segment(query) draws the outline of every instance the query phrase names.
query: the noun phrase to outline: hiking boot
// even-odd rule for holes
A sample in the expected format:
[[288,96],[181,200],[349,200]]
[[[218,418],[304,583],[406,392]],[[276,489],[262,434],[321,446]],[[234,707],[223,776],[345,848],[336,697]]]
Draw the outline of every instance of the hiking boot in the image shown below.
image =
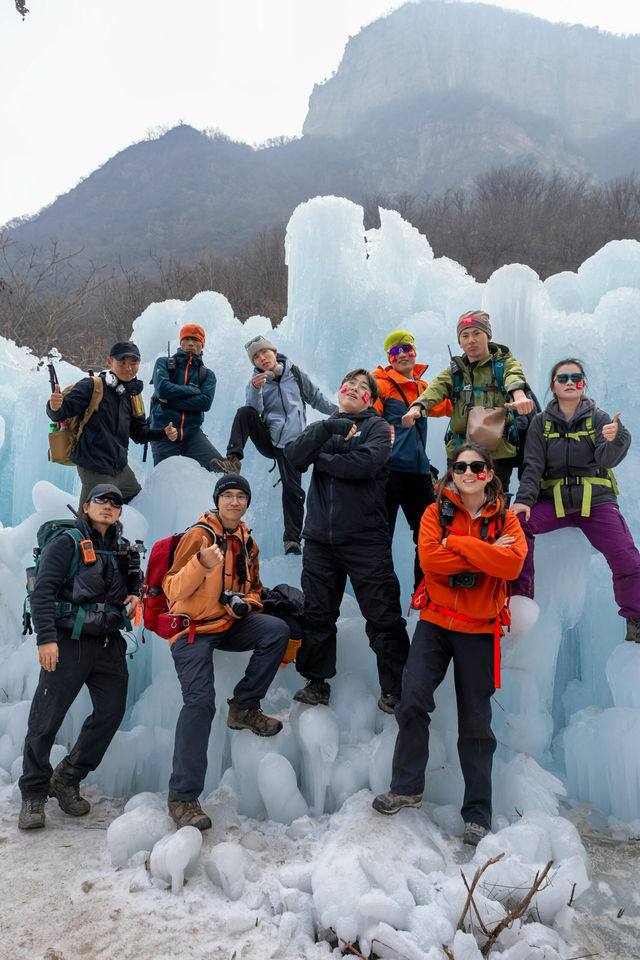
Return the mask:
[[380,813],[387,815],[391,815],[395,814],[404,808],[420,808],[422,804],[422,794],[412,795],[398,795],[388,792],[375,797],[372,803],[373,808]]
[[476,847],[481,839],[490,833],[489,829],[481,825],[473,823],[465,823],[465,826],[463,838],[463,843]]
[[233,700],[228,700],[229,709],[227,720],[227,726],[234,730],[247,729],[260,737],[272,737],[282,730],[282,722],[264,714],[260,708],[254,708],[244,707],[240,704],[236,704]]
[[290,540],[284,540],[284,555],[301,555],[302,551],[300,543],[298,541]]
[[377,704],[379,709],[384,712],[392,715],[394,714],[396,705],[400,702],[400,697],[390,694],[381,694]]
[[212,472],[227,474],[240,474],[241,470],[241,460],[234,454],[230,454],[225,458],[215,458],[210,461],[209,468]]
[[640,643],[640,617],[634,616],[626,619],[627,629],[625,640],[633,642]]
[[194,827],[202,831],[211,828],[212,824],[210,818],[205,814],[200,805],[198,799],[182,800],[168,796],[168,813],[179,829],[188,825]]
[[66,814],[76,817],[83,816],[89,813],[91,807],[89,802],[80,796],[79,789],[79,781],[73,780],[69,781],[65,781],[59,772],[59,768],[56,768],[52,775],[49,786],[49,796],[57,799],[60,807]]
[[45,797],[32,797],[23,799],[18,821],[18,828],[21,830],[29,830],[43,828],[45,827],[45,813],[44,808],[47,798]]
[[328,705],[330,697],[330,685],[325,680],[313,679],[308,681],[305,687],[297,691],[293,697],[295,701],[310,705]]

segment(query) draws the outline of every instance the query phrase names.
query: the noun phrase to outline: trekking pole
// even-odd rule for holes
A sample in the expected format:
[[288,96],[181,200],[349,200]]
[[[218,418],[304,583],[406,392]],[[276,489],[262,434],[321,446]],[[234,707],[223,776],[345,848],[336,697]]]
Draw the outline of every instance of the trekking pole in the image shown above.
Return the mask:
[[67,504],[67,507],[76,518],[76,519],[80,519],[80,516],[76,509],[69,504]]

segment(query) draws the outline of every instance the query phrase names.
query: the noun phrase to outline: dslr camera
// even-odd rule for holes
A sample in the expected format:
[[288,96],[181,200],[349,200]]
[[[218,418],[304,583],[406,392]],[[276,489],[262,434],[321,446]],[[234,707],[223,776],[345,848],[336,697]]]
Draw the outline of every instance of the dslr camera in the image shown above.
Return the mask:
[[224,605],[228,605],[234,613],[236,617],[242,618],[248,614],[250,610],[250,605],[246,600],[243,594],[236,592],[227,590],[223,590],[220,596],[220,603]]
[[450,587],[454,588],[467,589],[475,588],[477,585],[477,573],[474,571],[461,571],[460,573],[449,575],[448,581]]
[[127,587],[131,593],[138,595],[144,576],[141,570],[141,558],[146,555],[146,549],[142,540],[136,540],[135,543],[129,544],[127,551],[127,570],[126,575],[127,583]]

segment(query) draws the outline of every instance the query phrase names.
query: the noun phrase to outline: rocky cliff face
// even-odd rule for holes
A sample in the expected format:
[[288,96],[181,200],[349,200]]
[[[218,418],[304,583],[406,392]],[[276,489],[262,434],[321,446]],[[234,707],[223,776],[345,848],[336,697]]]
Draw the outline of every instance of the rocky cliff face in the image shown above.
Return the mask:
[[570,27],[476,3],[446,3],[441,0],[423,0],[419,3],[410,3],[369,26],[348,42],[342,62],[333,78],[313,89],[303,133],[344,138],[360,127],[368,114],[406,98],[431,97],[457,91],[484,95],[514,109],[527,111],[555,122],[570,137],[580,140],[593,140],[640,118],[640,37],[623,38],[578,26]]

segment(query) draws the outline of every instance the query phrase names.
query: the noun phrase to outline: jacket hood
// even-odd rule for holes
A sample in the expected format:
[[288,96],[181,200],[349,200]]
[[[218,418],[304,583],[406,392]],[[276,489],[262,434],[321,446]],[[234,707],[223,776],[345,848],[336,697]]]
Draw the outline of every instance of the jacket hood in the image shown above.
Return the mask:
[[[489,344],[489,353],[487,357],[485,357],[478,361],[473,361],[477,364],[481,364],[491,359],[496,360],[503,360],[512,355],[509,348],[505,345],[490,341]],[[470,362],[463,351],[460,355],[454,357],[453,359],[459,361],[461,360],[465,365],[469,366]]]
[[[444,489],[443,495],[455,505],[459,509],[468,513],[468,512],[457,489],[451,481]],[[498,515],[502,509],[499,501],[486,501],[480,512],[480,516],[485,517],[490,517]]]
[[560,408],[557,397],[554,396],[550,402],[546,406],[545,411],[551,419],[562,423],[566,422],[569,426],[581,420],[594,410],[596,406],[595,401],[591,398],[582,396],[571,419],[567,421]]
[[200,364],[204,362],[203,361],[202,353],[198,355],[190,353],[179,348],[174,355],[177,359],[183,359],[187,361],[190,359],[194,363]]
[[[372,373],[379,380],[394,381],[401,384],[405,382],[412,382],[412,380],[397,372],[394,367],[390,365],[383,367],[379,365]],[[414,378],[417,379],[421,378],[428,368],[428,364],[414,364]]]
[[[208,526],[217,534],[222,536],[224,530],[218,514],[214,509],[206,511],[198,518],[197,523],[202,523]],[[227,531],[227,536],[233,536],[246,543],[251,533],[251,531],[243,520],[240,520],[237,528],[231,533]]]
[[372,417],[378,417],[381,415],[372,406],[359,413],[351,413],[339,411],[330,415],[334,418],[343,417],[355,421],[359,421],[368,419]]

